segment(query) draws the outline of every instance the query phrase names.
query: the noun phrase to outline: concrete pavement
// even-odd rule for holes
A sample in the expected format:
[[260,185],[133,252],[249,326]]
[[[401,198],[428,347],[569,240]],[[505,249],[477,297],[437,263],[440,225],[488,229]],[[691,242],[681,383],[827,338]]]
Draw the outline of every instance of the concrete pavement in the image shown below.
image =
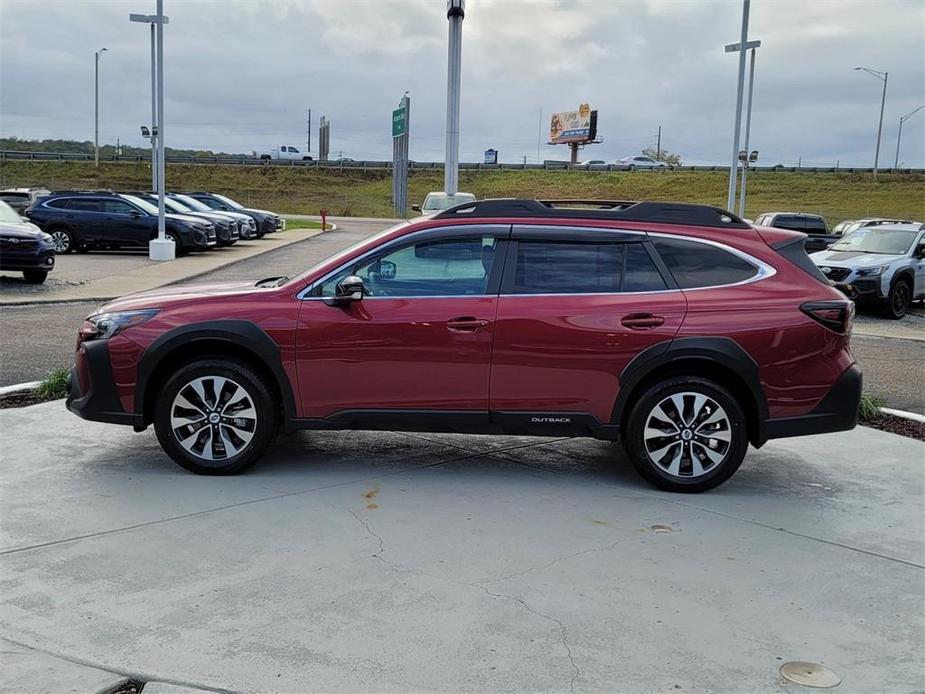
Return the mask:
[[0,634],[43,662],[50,655],[61,671],[4,654],[0,689],[26,693],[64,691],[73,664],[180,686],[250,692],[391,692],[446,691],[537,692],[796,691],[776,675],[782,661],[820,661],[843,677],[838,692],[911,692],[925,677],[925,535],[921,524],[925,444],[871,429],[771,443],[750,455],[736,477],[715,492],[697,496],[662,494],[642,484],[615,446],[598,441],[384,433],[305,432],[282,439],[250,474],[228,478],[197,477],[184,472],[162,454],[152,433],[80,421],[56,402],[0,413],[2,535],[0,539]]
[[58,265],[43,285],[28,285],[16,279],[4,277],[3,291],[0,295],[0,306],[24,304],[107,300],[130,293],[148,290],[190,278],[321,234],[321,230],[295,229],[270,235],[261,239],[239,242],[233,246],[187,255],[170,262],[150,261],[143,252],[131,254],[115,253],[68,254],[58,257]]

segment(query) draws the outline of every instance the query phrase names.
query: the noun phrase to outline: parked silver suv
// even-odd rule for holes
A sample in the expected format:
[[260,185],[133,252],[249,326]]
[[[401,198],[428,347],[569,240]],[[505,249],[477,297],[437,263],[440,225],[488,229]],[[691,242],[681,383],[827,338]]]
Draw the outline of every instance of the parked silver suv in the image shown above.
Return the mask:
[[912,301],[925,298],[925,224],[915,223],[885,224],[860,228],[847,234],[826,250],[811,254],[810,258],[831,281],[850,298],[861,304],[874,304],[880,306],[887,317],[898,319],[904,316]]

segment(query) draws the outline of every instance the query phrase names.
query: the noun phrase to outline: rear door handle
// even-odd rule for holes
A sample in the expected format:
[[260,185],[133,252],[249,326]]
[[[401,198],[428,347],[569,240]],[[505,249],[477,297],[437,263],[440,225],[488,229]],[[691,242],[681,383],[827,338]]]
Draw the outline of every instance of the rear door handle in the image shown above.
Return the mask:
[[479,319],[469,316],[465,316],[463,317],[459,317],[446,321],[446,327],[452,331],[473,331],[485,327],[489,324],[488,320]]
[[648,313],[637,313],[624,316],[621,320],[621,324],[625,327],[632,329],[639,330],[649,329],[661,326],[664,322],[665,318]]

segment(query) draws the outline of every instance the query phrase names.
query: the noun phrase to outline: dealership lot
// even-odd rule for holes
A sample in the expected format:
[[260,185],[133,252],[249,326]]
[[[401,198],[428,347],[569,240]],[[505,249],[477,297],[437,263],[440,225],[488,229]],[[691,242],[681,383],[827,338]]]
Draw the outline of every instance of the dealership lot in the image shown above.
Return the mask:
[[[843,677],[839,692],[912,691],[921,683],[925,554],[920,528],[923,443],[872,430],[773,442],[749,456],[736,478],[713,493],[693,497],[656,493],[637,478],[617,448],[600,441],[383,433],[316,433],[285,436],[253,472],[233,478],[196,477],[180,470],[159,451],[154,435],[80,421],[55,402],[0,413],[5,452],[0,481],[4,500],[1,619],[6,652],[0,689],[21,692],[59,691],[49,683],[110,673],[113,684],[124,675],[231,691],[569,691],[773,691],[784,688],[776,670],[785,660],[821,661]],[[57,432],[55,438],[35,436],[37,430]]]

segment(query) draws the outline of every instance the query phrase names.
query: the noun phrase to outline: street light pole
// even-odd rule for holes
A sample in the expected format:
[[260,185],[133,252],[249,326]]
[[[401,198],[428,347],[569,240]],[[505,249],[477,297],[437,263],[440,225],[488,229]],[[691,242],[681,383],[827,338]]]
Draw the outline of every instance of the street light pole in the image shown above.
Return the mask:
[[95,53],[95,135],[94,139],[95,151],[95,166],[99,167],[99,65],[101,53],[108,50],[105,47]]
[[888,72],[882,72],[864,67],[854,67],[855,72],[859,70],[864,71],[882,81],[883,85],[880,114],[877,137],[873,173],[875,179],[877,178],[879,162],[879,157],[884,111],[888,77]]
[[899,121],[899,126],[897,139],[896,154],[894,165],[894,169],[898,169],[899,165],[900,142],[901,142],[902,129],[904,121],[908,119],[919,111],[925,109],[925,105],[924,105],[917,108],[911,112],[901,117]]
[[[746,112],[745,140],[744,145],[746,156],[742,163],[741,188],[739,195],[739,217],[744,216],[745,200],[745,192],[749,159],[748,155],[750,134],[750,123],[751,119],[756,49],[761,46],[761,40],[754,40],[741,44],[730,44],[725,46],[725,52],[741,52],[743,55],[745,51],[751,50],[748,95],[748,100]],[[727,208],[732,211],[735,199],[735,189],[733,186],[732,195],[732,204]]]
[[462,24],[465,14],[465,0],[447,0],[447,16],[449,24],[448,47],[447,94],[445,176],[444,192],[451,196],[458,192],[459,123],[461,60]]
[[730,167],[727,200],[727,209],[731,211],[734,207],[737,173],[737,168],[741,123],[745,70],[745,48],[747,41],[750,0],[743,0],[743,8],[740,44],[743,48],[740,52],[734,133],[731,163]]
[[[129,18],[131,22],[146,23],[150,25],[151,79],[151,147],[152,191],[157,191],[157,178],[158,174],[156,138],[158,133],[157,125],[156,64],[156,26],[158,22],[158,16],[132,13]],[[169,23],[169,17],[163,17],[163,23]]]

